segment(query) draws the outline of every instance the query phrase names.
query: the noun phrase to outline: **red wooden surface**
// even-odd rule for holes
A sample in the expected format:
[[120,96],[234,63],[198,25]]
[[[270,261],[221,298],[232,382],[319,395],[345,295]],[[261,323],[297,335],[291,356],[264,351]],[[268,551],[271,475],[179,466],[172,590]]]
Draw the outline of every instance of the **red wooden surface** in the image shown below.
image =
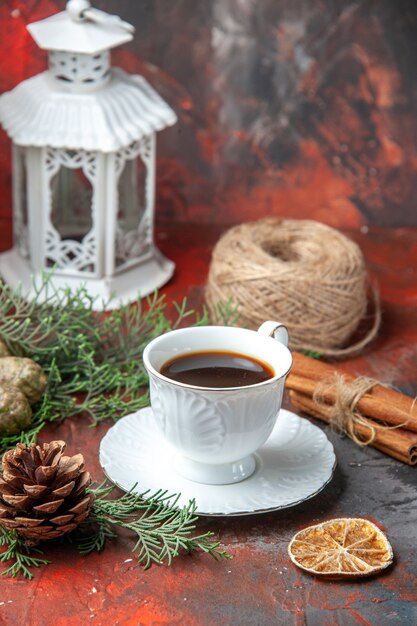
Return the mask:
[[[125,535],[109,545],[104,552],[83,558],[70,546],[50,546],[45,555],[54,562],[38,570],[34,580],[0,579],[0,624],[26,626],[156,626],[167,625],[190,626],[271,626],[279,624],[318,626],[379,626],[392,625],[411,626],[417,623],[417,471],[370,449],[363,450],[319,424],[328,434],[335,446],[339,466],[332,481],[323,492],[310,501],[286,511],[235,519],[200,520],[199,530],[213,530],[234,560],[217,563],[205,555],[180,556],[171,567],[155,566],[145,572],[132,559],[130,542]],[[345,362],[344,367],[350,371],[372,375],[399,386],[411,394],[416,392],[417,352],[417,230],[385,230],[380,228],[364,233],[351,233],[363,250],[371,273],[380,287],[383,311],[383,324],[379,337],[362,356]],[[382,576],[356,582],[323,582],[302,572],[290,563],[286,550],[291,536],[302,527],[333,517],[362,515],[372,518],[386,529],[395,551],[395,565]],[[218,227],[182,226],[158,229],[158,246],[178,264],[175,277],[163,290],[169,300],[189,296],[192,305],[201,305],[211,249],[219,234]],[[112,422],[103,423],[97,428],[91,428],[87,420],[79,418],[48,426],[41,434],[41,440],[66,439],[70,453],[82,451],[94,479],[98,481],[104,477],[98,462],[99,442]]]

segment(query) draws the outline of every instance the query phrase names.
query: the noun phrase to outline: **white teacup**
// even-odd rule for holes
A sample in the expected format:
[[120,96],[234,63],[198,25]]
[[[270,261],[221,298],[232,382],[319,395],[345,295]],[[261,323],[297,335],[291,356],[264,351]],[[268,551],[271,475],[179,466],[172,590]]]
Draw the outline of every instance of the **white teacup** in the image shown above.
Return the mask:
[[[253,453],[267,440],[275,425],[281,406],[285,380],[292,364],[292,357],[288,347],[288,334],[285,326],[277,322],[267,321],[256,331],[233,327],[215,326],[192,327],[171,331],[151,341],[146,347],[143,354],[144,363],[150,377],[150,394],[153,413],[166,438],[177,452],[176,469],[184,477],[197,482],[211,484],[227,484],[241,481],[250,476],[256,468],[256,461]],[[235,352],[264,362],[272,369],[274,376],[264,381],[250,385],[235,387],[201,387],[176,381],[161,374],[160,370],[169,361],[176,357],[203,351]]]

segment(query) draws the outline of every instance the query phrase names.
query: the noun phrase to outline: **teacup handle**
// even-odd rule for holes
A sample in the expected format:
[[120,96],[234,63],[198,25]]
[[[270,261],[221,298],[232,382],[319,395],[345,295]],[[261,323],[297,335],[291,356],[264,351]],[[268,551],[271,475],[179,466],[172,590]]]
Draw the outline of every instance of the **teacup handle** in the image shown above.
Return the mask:
[[266,321],[259,327],[257,332],[275,339],[287,347],[288,347],[288,331],[285,325],[276,321]]

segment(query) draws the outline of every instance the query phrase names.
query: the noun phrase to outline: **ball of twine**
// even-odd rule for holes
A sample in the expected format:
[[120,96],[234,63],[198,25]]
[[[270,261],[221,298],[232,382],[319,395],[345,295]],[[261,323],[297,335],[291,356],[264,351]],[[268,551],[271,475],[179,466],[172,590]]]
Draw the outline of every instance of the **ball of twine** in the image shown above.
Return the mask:
[[362,348],[376,336],[381,318],[377,293],[374,289],[375,311],[373,324],[364,337],[353,345],[341,348],[357,329],[367,310],[368,275],[360,248],[352,241],[333,228],[315,221],[269,218],[233,227],[222,236],[214,248],[205,296],[209,308],[213,313],[219,303],[230,300],[238,306],[240,324],[256,329],[264,320],[275,319],[285,324],[289,331],[291,348],[309,350],[336,356],[354,352]]

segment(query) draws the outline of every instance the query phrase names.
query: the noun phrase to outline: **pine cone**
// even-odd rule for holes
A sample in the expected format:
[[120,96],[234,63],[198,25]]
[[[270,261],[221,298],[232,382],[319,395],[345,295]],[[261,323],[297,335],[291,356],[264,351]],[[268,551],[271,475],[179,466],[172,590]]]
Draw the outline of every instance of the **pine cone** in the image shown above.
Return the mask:
[[90,474],[84,470],[84,458],[80,453],[70,457],[62,455],[66,445],[64,441],[54,441],[40,446],[35,444],[27,445],[19,443],[16,448],[5,453],[3,457],[3,471],[0,480],[0,525],[10,530],[14,530],[32,544],[58,537],[75,529],[88,515],[94,497],[93,493],[86,493],[86,489],[91,481]]

